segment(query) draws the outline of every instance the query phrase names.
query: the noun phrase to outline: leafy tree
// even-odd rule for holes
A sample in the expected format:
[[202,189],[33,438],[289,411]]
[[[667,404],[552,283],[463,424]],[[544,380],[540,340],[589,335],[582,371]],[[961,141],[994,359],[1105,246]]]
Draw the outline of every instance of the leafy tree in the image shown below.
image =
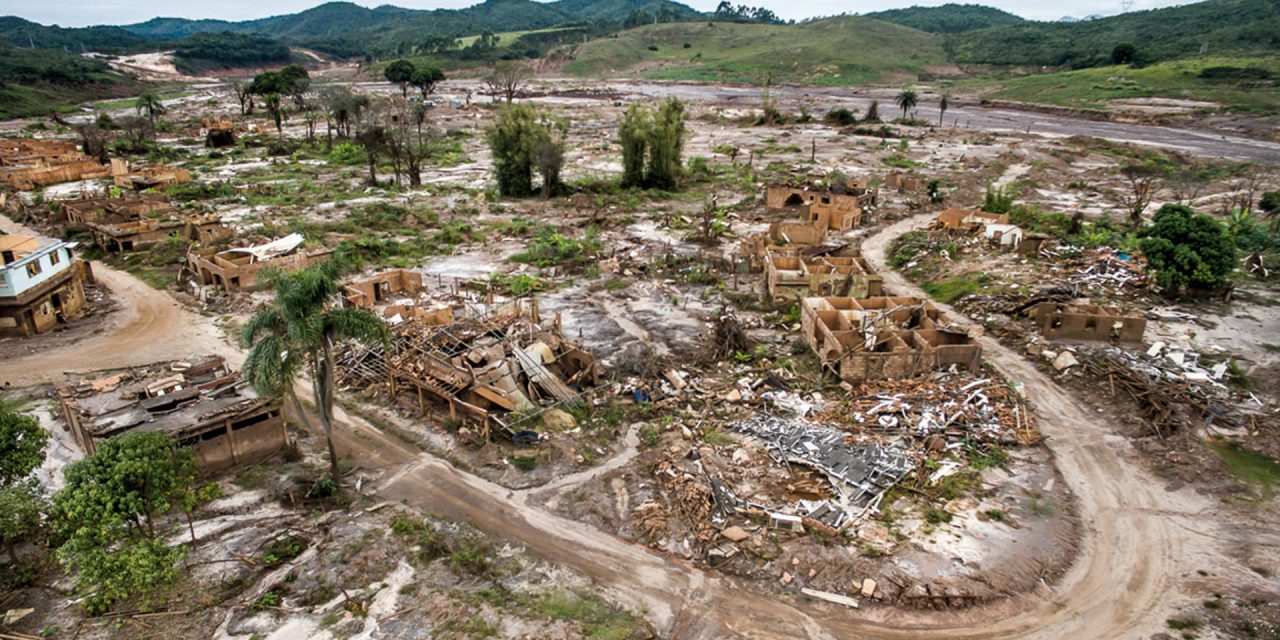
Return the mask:
[[562,133],[555,128],[551,128],[551,135],[540,141],[533,149],[533,159],[543,179],[542,188],[542,194],[544,198],[550,198],[557,193],[563,190],[563,184],[560,178],[560,174],[564,163],[564,142]]
[[619,125],[619,129],[623,158],[622,186],[627,188],[634,187],[654,188],[674,191],[678,189],[682,167],[683,146],[687,137],[685,125],[684,103],[675,98],[669,98],[661,103],[655,113],[639,103],[631,105]]
[[411,61],[400,59],[390,63],[384,70],[384,76],[389,82],[400,85],[403,97],[407,97],[407,88],[413,77],[415,68]]
[[10,407],[0,407],[0,486],[10,486],[24,479],[43,463],[45,456],[45,449],[49,436],[48,432],[41,428],[35,418],[18,412]]
[[1135,45],[1131,43],[1121,43],[1112,50],[1111,57],[1112,64],[1120,65],[1133,64],[1136,60],[1137,54],[1137,50]]
[[56,527],[65,541],[56,553],[63,564],[79,571],[78,584],[88,594],[87,605],[91,613],[102,613],[118,600],[136,596],[148,596],[177,578],[176,562],[182,555],[181,549],[169,547],[157,532],[155,520],[188,503],[186,499],[198,479],[195,460],[190,451],[176,448],[168,436],[156,431],[134,431],[99,442],[93,455],[65,467],[65,486],[53,497],[53,514]]
[[331,305],[340,290],[338,279],[342,271],[337,261],[327,261],[302,270],[267,274],[275,296],[272,304],[259,310],[245,325],[242,336],[244,344],[251,347],[243,367],[243,374],[258,392],[269,397],[290,397],[300,419],[307,420],[294,390],[304,370],[310,375],[316,408],[326,437],[331,463],[331,479],[335,485],[340,483],[337,452],[333,440],[334,370],[334,347],[339,340],[350,339],[365,342],[386,342],[388,334],[385,324],[369,310]]
[[157,95],[151,91],[144,91],[139,96],[135,104],[135,110],[140,115],[145,112],[150,123],[154,127],[157,117],[165,114],[167,110]]
[[14,543],[37,527],[41,519],[44,504],[38,482],[27,477],[45,461],[45,449],[49,436],[33,417],[18,412],[12,407],[0,403],[0,537],[4,542],[11,564],[18,564]]
[[351,138],[351,125],[359,121],[364,111],[370,104],[369,96],[361,94],[353,94],[347,87],[330,87],[323,96],[329,115],[336,125],[340,137]]
[[411,84],[420,90],[424,99],[433,92],[436,84],[445,79],[443,72],[438,68],[430,66],[416,67],[410,79]]
[[1156,212],[1153,225],[1139,232],[1139,246],[1148,263],[1148,268],[1155,273],[1157,284],[1168,294],[1175,295],[1189,288],[1214,290],[1225,282],[1238,263],[1236,248],[1226,226],[1209,216],[1198,213],[1184,205],[1166,204]]
[[648,187],[672,191],[679,189],[679,181],[682,168],[682,156],[686,135],[684,112],[684,103],[674,97],[663,101],[654,118],[648,148],[649,161],[646,170],[645,180]]
[[28,481],[18,482],[8,486],[0,487],[0,539],[3,539],[10,564],[17,566],[18,560],[15,545],[17,541],[39,527],[45,508],[45,504],[38,483],[33,479]]
[[[545,143],[552,142],[552,124],[540,117],[532,106],[523,104],[507,104],[502,107],[494,124],[486,129],[486,137],[493,155],[499,191],[505,197],[526,197],[533,193],[533,171],[537,162],[536,153]],[[550,187],[554,190],[560,168],[556,166]],[[544,187],[546,187],[548,175],[544,174]]]
[[895,99],[896,104],[903,110],[903,119],[906,119],[908,110],[916,107],[918,103],[918,95],[915,90],[908,88],[899,93]]
[[640,103],[634,102],[628,108],[619,126],[619,135],[621,144],[623,173],[621,184],[623,188],[643,187],[645,178],[644,170],[646,158],[646,150],[652,127],[652,113]]
[[999,214],[1009,213],[1012,209],[1016,194],[1012,189],[1007,189],[988,184],[985,194],[982,209],[987,212]]
[[304,98],[305,94],[310,87],[311,81],[308,71],[300,65],[295,63],[286,66],[277,72],[281,82],[281,93],[287,95],[293,99],[296,109],[300,111],[305,107]]

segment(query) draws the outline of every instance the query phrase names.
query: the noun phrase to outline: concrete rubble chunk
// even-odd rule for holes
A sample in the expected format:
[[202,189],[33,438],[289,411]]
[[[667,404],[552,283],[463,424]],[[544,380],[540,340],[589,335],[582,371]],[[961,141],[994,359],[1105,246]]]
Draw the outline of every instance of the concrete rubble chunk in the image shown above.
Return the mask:
[[738,526],[732,526],[724,529],[720,532],[722,536],[733,542],[740,542],[750,537],[750,534],[742,528]]
[[1063,351],[1054,359],[1052,365],[1056,371],[1063,371],[1079,364],[1079,362],[1074,355],[1069,351]]
[[861,588],[861,593],[863,597],[871,597],[875,594],[878,584],[874,579],[868,578],[863,581]]

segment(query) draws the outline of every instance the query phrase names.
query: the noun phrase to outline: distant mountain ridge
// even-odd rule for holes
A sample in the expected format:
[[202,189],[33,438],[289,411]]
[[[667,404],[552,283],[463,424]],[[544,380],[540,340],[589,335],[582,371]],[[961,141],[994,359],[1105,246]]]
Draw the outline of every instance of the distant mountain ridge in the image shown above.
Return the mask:
[[483,30],[510,31],[545,28],[573,22],[606,20],[621,23],[631,12],[665,10],[686,19],[705,15],[691,7],[671,0],[560,0],[544,3],[527,0],[488,0],[462,9],[415,10],[385,5],[370,9],[348,2],[331,2],[297,13],[237,22],[175,18],[156,18],[139,24],[123,25],[122,29],[147,38],[159,40],[178,39],[197,32],[226,31],[296,39],[361,35],[379,38],[385,35],[371,30],[390,28],[395,31],[412,29],[436,35],[470,35]]
[[1023,23],[1028,21],[1011,13],[998,9],[981,5],[967,4],[946,4],[941,6],[929,7],[914,6],[909,8],[888,10],[863,14],[867,17],[908,27],[931,33],[957,33],[990,27]]

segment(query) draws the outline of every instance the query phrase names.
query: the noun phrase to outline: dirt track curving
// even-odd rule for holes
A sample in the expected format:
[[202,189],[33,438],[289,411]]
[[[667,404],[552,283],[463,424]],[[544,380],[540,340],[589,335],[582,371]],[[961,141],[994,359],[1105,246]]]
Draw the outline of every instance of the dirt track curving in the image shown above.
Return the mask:
[[[540,555],[588,574],[611,596],[646,613],[665,638],[970,638],[1141,638],[1160,630],[1169,610],[1179,599],[1179,577],[1201,567],[1221,566],[1211,545],[1220,532],[1211,515],[1211,503],[1188,490],[1167,491],[1135,461],[1129,445],[1017,354],[984,337],[987,359],[1013,380],[1023,382],[1060,468],[1077,497],[1084,530],[1080,558],[1059,584],[1030,594],[1013,594],[1004,602],[959,612],[929,613],[882,608],[855,611],[760,593],[748,585],[704,571],[527,504],[523,496],[458,469],[338,409],[340,451],[374,477],[382,497],[468,522],[493,535],[518,542]],[[180,308],[171,298],[124,273],[98,267],[99,278],[118,296],[124,309],[105,333],[75,346],[4,363],[25,384],[55,379],[65,370],[83,370],[140,363],[220,349],[235,358],[208,319]],[[864,252],[895,291],[920,295],[919,290],[886,268],[885,248],[890,240],[930,219],[924,214],[884,229],[864,242]]]

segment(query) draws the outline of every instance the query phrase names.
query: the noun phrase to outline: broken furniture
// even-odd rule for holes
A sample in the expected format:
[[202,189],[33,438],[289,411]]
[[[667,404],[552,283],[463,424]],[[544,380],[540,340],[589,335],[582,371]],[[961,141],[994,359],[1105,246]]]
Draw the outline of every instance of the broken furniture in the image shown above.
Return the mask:
[[305,251],[301,249],[304,238],[300,233],[293,233],[276,240],[255,246],[222,250],[211,248],[192,249],[188,252],[186,262],[180,275],[181,280],[191,279],[197,287],[212,286],[223,290],[228,296],[236,292],[256,289],[259,284],[258,279],[262,272],[269,269],[292,271],[302,269],[329,258],[332,250]]
[[59,140],[25,139],[7,139],[0,141],[0,184],[19,190],[29,190],[38,187],[80,180],[104,178],[110,175],[110,170],[95,159],[81,152],[75,142]]
[[191,450],[202,473],[210,474],[260,461],[288,447],[290,442],[278,400],[261,399],[237,372],[230,370],[222,358],[214,356],[185,362],[176,361],[75,376],[57,387],[63,418],[85,455],[93,455],[98,441],[132,430],[160,431],[171,437],[177,445]]
[[860,249],[846,247],[821,247],[790,245],[780,246],[766,245],[765,250],[765,269],[767,290],[772,300],[797,299],[810,296],[863,298],[883,295],[882,276],[875,274],[868,262],[862,257]]
[[850,383],[857,384],[870,380],[908,378],[951,365],[959,365],[976,372],[980,360],[981,348],[967,333],[950,328],[949,318],[927,300],[912,297],[834,298],[810,297],[801,300],[802,331],[805,339],[824,367]]
[[1075,340],[1129,342],[1142,342],[1147,320],[1143,317],[1123,315],[1119,310],[1096,305],[1067,305],[1054,302],[1043,302],[1036,306],[1035,319],[1039,332],[1047,338],[1055,340]]

